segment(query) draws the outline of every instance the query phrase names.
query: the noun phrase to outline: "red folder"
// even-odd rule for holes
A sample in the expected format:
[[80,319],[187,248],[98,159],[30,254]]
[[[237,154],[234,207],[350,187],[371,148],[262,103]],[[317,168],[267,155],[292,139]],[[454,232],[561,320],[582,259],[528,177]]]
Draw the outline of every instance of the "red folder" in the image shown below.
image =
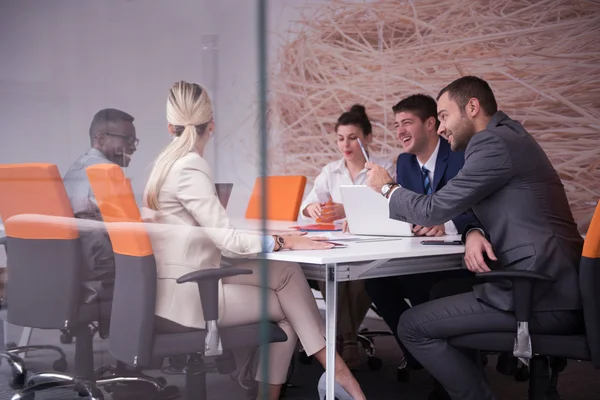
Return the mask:
[[298,226],[293,226],[290,228],[296,229],[302,231],[308,231],[306,232],[315,231],[340,231],[343,229],[340,227],[336,227],[336,225],[331,223],[322,223],[318,224],[313,224]]

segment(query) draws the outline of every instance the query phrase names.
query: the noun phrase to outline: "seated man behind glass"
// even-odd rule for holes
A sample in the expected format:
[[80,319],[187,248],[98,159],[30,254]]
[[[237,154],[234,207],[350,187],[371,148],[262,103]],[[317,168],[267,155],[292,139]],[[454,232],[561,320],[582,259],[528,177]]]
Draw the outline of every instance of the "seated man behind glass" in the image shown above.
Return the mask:
[[[76,218],[103,221],[86,174],[86,167],[97,164],[116,164],[124,168],[128,166],[139,142],[137,138],[132,116],[122,111],[115,109],[103,109],[94,115],[89,131],[91,147],[73,163],[63,178],[67,193]],[[112,297],[112,291],[114,279],[114,262],[111,242],[105,229],[99,228],[92,230],[85,229],[80,231],[80,237],[86,270],[83,274],[84,288],[84,300],[88,303],[98,299],[102,300]]]

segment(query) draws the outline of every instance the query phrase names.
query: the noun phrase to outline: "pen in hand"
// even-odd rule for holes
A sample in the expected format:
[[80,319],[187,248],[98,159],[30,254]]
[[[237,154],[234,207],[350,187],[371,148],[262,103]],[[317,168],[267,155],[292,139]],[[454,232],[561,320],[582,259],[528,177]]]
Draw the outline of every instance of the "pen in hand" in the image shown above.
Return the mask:
[[360,139],[358,137],[357,139],[358,143],[365,158],[366,162],[370,162],[369,158],[363,145]]

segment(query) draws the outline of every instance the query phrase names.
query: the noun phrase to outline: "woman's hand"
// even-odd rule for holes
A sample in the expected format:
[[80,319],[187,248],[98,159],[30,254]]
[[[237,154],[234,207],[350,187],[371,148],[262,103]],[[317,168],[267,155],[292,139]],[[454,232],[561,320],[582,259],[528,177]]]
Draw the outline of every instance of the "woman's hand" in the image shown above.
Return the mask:
[[309,250],[330,249],[334,247],[334,245],[325,241],[329,240],[324,237],[311,237],[291,235],[284,235],[281,237],[285,240],[284,249],[295,250]]
[[309,217],[315,219],[315,220],[321,216],[322,210],[322,204],[317,202],[309,204],[303,211],[303,214],[307,217]]
[[349,226],[347,221],[346,219],[343,223],[342,232],[345,233],[350,233],[349,228]]
[[346,216],[344,209],[343,204],[339,203],[329,203],[322,207],[321,218],[321,222],[329,223],[345,218]]

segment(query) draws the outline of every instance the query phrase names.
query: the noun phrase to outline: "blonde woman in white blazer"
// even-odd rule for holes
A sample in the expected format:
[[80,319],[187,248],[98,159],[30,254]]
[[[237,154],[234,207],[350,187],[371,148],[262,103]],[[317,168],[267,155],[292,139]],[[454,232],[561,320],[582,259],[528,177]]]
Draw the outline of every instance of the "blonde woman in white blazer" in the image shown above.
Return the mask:
[[[270,236],[266,237],[267,249],[262,249],[263,237],[238,231],[231,226],[229,219],[216,194],[209,166],[203,157],[204,149],[214,130],[213,112],[209,96],[203,88],[197,84],[179,81],[170,88],[167,104],[168,129],[174,139],[156,159],[144,193],[145,206],[156,212],[155,221],[178,226],[158,234],[150,233],[158,271],[156,315],[186,327],[201,328],[205,326],[197,286],[192,283],[178,285],[175,279],[189,272],[201,268],[220,268],[222,254],[240,257],[251,257],[262,251],[271,251],[331,248],[330,244],[300,236]],[[289,338],[286,342],[269,344],[269,376],[261,376],[259,368],[256,380],[269,383],[268,399],[278,399],[298,338],[308,354],[313,354],[325,367],[326,363],[324,324],[303,273],[298,264],[270,262],[267,294],[269,318],[283,329]],[[223,327],[257,323],[261,317],[261,295],[259,265],[256,259],[236,266],[253,270],[253,274],[225,278],[220,286],[219,325]],[[341,358],[336,356],[336,380],[355,399],[365,399],[364,395],[357,382]]]

